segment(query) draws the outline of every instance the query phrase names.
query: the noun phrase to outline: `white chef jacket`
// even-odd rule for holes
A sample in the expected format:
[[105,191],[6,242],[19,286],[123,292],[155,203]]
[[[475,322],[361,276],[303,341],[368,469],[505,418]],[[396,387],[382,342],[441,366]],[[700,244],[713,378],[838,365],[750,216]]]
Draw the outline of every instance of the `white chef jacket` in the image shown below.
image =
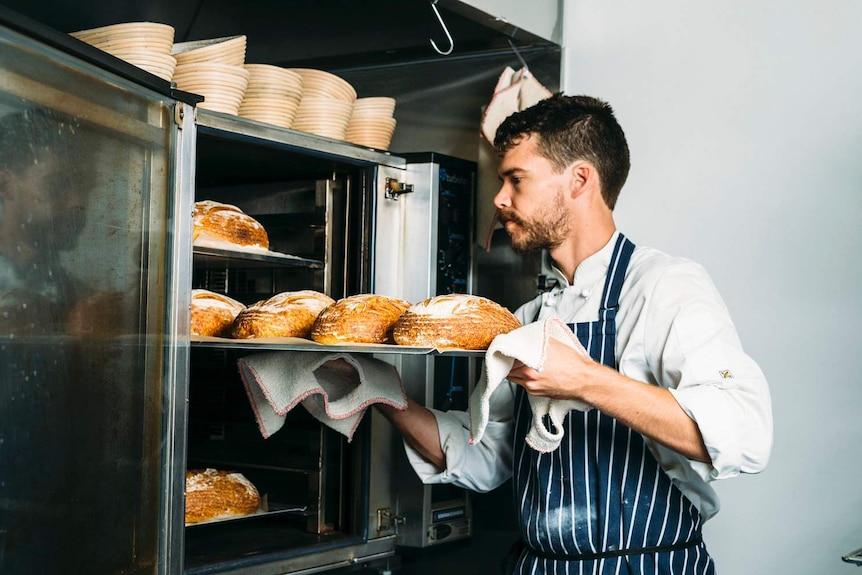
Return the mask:
[[[693,461],[645,437],[645,442],[665,472],[698,509],[704,522],[718,512],[719,501],[710,481],[763,470],[769,458],[773,439],[771,403],[768,386],[760,367],[744,352],[726,306],[704,268],[688,259],[672,257],[652,248],[636,247],[622,288],[616,320],[616,357],[620,372],[633,379],[667,388],[699,428],[712,463]],[[409,460],[424,483],[450,483],[472,490],[489,491],[511,477],[515,384],[504,382],[492,394],[489,425],[481,442],[471,446],[469,415],[463,412],[433,410],[448,468],[440,472],[404,442]],[[597,321],[605,279],[618,231],[604,248],[578,265],[572,285],[558,269],[553,269],[559,286],[520,307],[515,313],[524,325],[538,317],[558,316],[567,323]]]

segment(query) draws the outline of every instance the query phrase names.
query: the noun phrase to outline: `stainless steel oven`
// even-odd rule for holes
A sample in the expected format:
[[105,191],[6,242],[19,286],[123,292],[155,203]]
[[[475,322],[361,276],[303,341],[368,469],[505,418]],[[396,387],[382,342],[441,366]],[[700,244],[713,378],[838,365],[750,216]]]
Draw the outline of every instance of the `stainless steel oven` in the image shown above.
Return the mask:
[[[423,486],[406,466],[399,440],[382,418],[371,410],[350,443],[297,408],[277,435],[262,439],[237,373],[236,360],[253,348],[193,341],[189,334],[190,289],[208,288],[250,303],[281,291],[312,288],[336,297],[371,291],[417,301],[436,294],[475,288],[474,226],[475,164],[439,154],[391,154],[194,108],[167,84],[139,82],[141,72],[108,59],[105,63],[61,34],[46,43],[4,27],[0,29],[1,116],[45,111],[59,131],[73,135],[83,159],[61,179],[64,186],[88,190],[72,208],[87,214],[78,244],[61,253],[50,232],[41,263],[65,268],[63,300],[56,308],[15,307],[35,330],[25,336],[12,329],[6,314],[0,332],[0,389],[4,394],[0,439],[0,567],[2,573],[59,572],[270,575],[368,567],[386,569],[398,546],[425,547],[472,536],[471,507],[467,494],[459,489]],[[244,473],[265,496],[265,513],[206,525],[184,525],[184,475],[187,468],[224,467]],[[398,366],[410,395],[428,406],[465,408],[478,354],[410,355],[386,352],[377,356]],[[192,201],[205,199],[234,203],[265,225],[277,256],[191,247]],[[102,316],[73,315],[93,295],[103,295]],[[39,197],[28,200],[35,214]]]
[[[312,288],[336,298],[371,291],[418,302],[437,293],[468,292],[473,288],[473,216],[476,164],[431,153],[396,156],[275,130],[218,114],[198,111],[195,200],[214,200],[235,205],[262,223],[270,237],[271,249],[287,258],[195,248],[192,287],[221,292],[249,304],[283,291]],[[238,358],[251,352],[246,344],[191,342],[185,460],[187,468],[209,467],[241,471],[266,496],[267,512],[262,515],[185,528],[184,565],[185,573],[274,573],[382,562],[400,545],[420,547],[471,536],[468,494],[459,488],[423,486],[406,466],[400,442],[375,412],[368,415],[351,443],[298,408],[289,413],[284,428],[266,440],[261,436],[235,366]],[[430,406],[466,408],[468,390],[461,387],[475,376],[474,356],[383,354],[377,356],[398,367],[410,395]]]

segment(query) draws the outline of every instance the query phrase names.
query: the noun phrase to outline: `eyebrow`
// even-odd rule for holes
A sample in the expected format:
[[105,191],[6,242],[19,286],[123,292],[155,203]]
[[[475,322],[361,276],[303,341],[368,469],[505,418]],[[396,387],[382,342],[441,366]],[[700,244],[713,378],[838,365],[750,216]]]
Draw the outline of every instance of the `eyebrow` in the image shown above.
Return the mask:
[[527,171],[522,168],[516,167],[513,167],[503,172],[498,174],[498,177],[501,179],[512,175],[517,172],[525,172]]

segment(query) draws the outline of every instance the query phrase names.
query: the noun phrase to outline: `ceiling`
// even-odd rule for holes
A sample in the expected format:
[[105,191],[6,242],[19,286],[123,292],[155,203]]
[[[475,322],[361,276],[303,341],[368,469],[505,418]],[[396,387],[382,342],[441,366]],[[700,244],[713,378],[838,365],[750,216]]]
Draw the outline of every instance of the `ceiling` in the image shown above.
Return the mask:
[[[61,32],[68,32],[130,21],[153,21],[172,25],[175,29],[175,42],[243,34],[247,36],[247,62],[316,67],[328,69],[397,63],[439,57],[431,45],[431,39],[442,49],[449,47],[449,41],[428,0],[256,0],[252,2],[235,0],[148,0],[144,2],[118,2],[114,0],[0,0],[0,4]],[[453,40],[453,57],[480,52],[510,49],[510,41],[519,48],[551,43],[517,28],[498,23],[454,0],[445,0],[438,4],[440,13]]]

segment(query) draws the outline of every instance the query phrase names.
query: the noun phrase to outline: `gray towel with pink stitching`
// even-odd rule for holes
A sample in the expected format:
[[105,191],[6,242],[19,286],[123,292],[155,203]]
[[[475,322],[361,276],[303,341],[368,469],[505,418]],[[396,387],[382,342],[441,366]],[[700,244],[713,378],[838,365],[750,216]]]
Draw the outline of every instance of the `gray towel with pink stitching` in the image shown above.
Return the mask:
[[367,408],[374,403],[384,403],[400,409],[406,409],[406,395],[400,379],[394,367],[380,360],[360,354],[300,351],[270,351],[247,356],[238,360],[238,366],[262,436],[267,438],[283,427],[286,414],[300,403],[314,417],[351,440]]

